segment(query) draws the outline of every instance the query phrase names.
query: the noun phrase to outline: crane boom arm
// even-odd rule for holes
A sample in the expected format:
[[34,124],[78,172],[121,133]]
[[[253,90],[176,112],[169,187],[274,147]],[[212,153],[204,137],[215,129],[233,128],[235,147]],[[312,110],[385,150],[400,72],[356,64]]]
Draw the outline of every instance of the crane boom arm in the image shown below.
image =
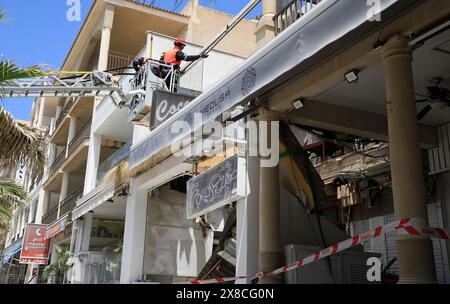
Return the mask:
[[0,86],[0,98],[6,98],[35,97],[73,97],[112,96],[114,100],[121,99],[126,102],[127,98],[120,87],[112,81],[112,74],[104,72],[95,71],[88,73],[71,77],[62,78],[57,75],[49,75],[32,78],[15,80],[7,83],[6,85]]

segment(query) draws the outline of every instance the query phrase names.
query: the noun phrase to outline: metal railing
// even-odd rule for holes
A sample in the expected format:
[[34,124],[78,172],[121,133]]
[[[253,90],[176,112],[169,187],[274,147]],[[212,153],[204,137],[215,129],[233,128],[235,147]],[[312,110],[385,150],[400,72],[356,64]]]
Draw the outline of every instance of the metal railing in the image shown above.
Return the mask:
[[57,157],[53,163],[50,167],[49,172],[50,172],[49,177],[49,178],[53,176],[61,166],[66,158],[66,147]]
[[60,218],[69,212],[73,210],[73,209],[76,205],[76,201],[82,196],[83,192],[83,187],[81,187],[71,193],[63,200],[56,206],[50,210],[46,213],[44,215],[42,218],[42,223],[45,224],[50,224],[57,220],[58,218],[58,208],[60,211],[59,218]]
[[74,151],[84,140],[89,138],[90,137],[91,125],[91,120],[88,120],[83,126],[70,142],[68,146],[68,153],[67,157],[69,157]]
[[57,220],[58,206],[56,206],[45,213],[42,218],[42,223],[47,225],[52,223],[53,222]]
[[83,191],[84,187],[82,186],[67,196],[60,204],[60,217],[64,216],[64,215],[73,210],[73,209],[76,205],[76,201],[83,195]]
[[60,125],[64,119],[64,118],[69,112],[72,107],[76,102],[79,98],[77,97],[71,97],[71,98],[69,101],[62,110],[57,119],[55,125],[55,129],[53,130],[57,130],[57,129]]
[[290,2],[273,17],[274,24],[275,28],[275,35],[277,35],[283,31],[295,22],[312,10],[316,5],[323,0],[294,0]]
[[[134,59],[133,57],[129,56],[123,56],[117,55],[113,53],[109,53],[108,58],[107,68],[108,70],[115,69],[123,67],[130,67]],[[114,73],[123,73],[126,69],[126,68],[114,71]]]

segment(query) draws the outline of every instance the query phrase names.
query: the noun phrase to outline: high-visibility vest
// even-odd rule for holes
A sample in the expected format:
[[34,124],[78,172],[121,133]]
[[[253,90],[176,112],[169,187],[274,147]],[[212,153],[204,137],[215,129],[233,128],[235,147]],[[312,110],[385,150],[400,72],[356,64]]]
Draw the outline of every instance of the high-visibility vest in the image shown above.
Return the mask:
[[166,63],[174,64],[177,65],[181,65],[182,61],[178,61],[176,58],[176,55],[179,50],[180,49],[175,48],[171,50],[164,53],[164,60],[162,60]]

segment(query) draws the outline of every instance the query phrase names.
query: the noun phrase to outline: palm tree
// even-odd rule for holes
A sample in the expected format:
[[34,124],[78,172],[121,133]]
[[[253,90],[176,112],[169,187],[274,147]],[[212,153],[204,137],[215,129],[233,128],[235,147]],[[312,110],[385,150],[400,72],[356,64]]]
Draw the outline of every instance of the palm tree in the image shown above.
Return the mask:
[[27,197],[27,193],[23,188],[19,186],[13,181],[3,180],[2,182],[0,179],[0,229],[7,229],[8,227],[9,221],[11,217],[11,205],[21,206],[25,201]]
[[[45,161],[46,138],[44,134],[38,130],[17,122],[4,108],[0,106],[0,167],[3,171],[14,172],[18,168],[19,164],[23,164],[27,169],[31,171],[31,178],[30,182],[34,183],[42,177]],[[16,185],[11,181],[0,181],[0,226],[7,226],[14,206],[26,200],[26,192],[20,187]],[[20,68],[8,60],[2,59],[0,62],[0,91],[4,85],[10,84],[14,80],[39,76],[43,74],[37,66],[25,68]],[[4,11],[0,10],[0,21],[4,20]]]
[[65,277],[67,272],[70,268],[68,261],[70,256],[70,252],[68,246],[55,246],[55,253],[57,254],[58,258],[56,262],[45,267],[43,271],[43,277],[46,279],[51,276],[55,276],[52,281],[53,284],[58,283],[62,283],[57,281],[63,275],[63,282],[65,281]]

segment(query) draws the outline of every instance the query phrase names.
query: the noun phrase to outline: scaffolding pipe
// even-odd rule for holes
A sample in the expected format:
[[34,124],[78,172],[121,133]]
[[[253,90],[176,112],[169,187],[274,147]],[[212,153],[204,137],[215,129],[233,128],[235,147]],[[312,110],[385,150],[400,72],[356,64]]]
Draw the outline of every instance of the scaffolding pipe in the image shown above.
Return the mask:
[[[260,0],[253,0],[248,3],[227,25],[224,29],[215,36],[208,45],[207,45],[201,50],[200,55],[206,54],[214,48],[242,19],[262,1]],[[197,63],[199,61],[194,61],[187,64],[188,65],[181,70],[181,73],[184,73]]]

